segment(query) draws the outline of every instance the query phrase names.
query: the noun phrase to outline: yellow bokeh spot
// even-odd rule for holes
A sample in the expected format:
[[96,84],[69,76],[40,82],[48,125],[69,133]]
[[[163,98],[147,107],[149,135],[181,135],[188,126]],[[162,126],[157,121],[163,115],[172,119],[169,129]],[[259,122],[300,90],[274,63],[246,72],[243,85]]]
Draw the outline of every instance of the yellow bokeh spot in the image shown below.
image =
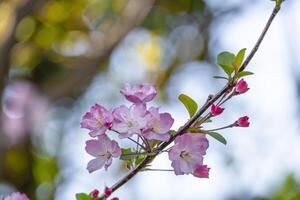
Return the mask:
[[139,56],[144,60],[146,64],[145,66],[147,70],[151,70],[152,71],[157,70],[161,62],[161,47],[159,42],[156,36],[152,35],[150,38],[150,40],[146,40],[143,42],[137,45],[137,51]]

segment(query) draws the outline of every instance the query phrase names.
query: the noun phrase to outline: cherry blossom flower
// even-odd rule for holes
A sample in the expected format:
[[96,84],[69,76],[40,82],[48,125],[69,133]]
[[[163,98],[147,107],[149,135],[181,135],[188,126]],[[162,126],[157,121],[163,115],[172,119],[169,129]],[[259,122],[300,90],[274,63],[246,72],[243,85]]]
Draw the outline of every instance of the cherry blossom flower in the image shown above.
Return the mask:
[[127,100],[136,104],[143,104],[150,101],[154,99],[154,98],[157,94],[157,91],[155,87],[151,84],[144,83],[146,84],[134,84],[136,85],[125,84],[125,87],[120,91],[122,95],[124,95]]
[[99,135],[105,134],[106,130],[110,128],[112,126],[113,118],[112,113],[113,112],[109,111],[102,106],[98,104],[95,104],[95,105],[91,107],[90,112],[88,112],[84,115],[82,119],[81,126],[83,128],[89,129],[90,131],[89,133],[91,137],[95,137]]
[[212,104],[211,109],[211,114],[214,116],[220,115],[224,110],[224,108],[221,108],[221,107],[214,104]]
[[168,141],[170,137],[169,133],[168,132],[173,124],[174,123],[174,119],[172,117],[169,113],[159,113],[159,108],[157,108],[151,107],[148,111],[146,115],[147,123],[148,121],[146,129],[143,131],[142,135],[146,138],[152,140],[150,139],[154,139],[162,141]]
[[238,81],[235,87],[235,92],[239,94],[241,94],[247,92],[249,90],[247,82],[242,79]]
[[249,120],[249,117],[247,116],[243,116],[245,117],[241,117],[235,122],[236,126],[243,127],[249,127],[250,123],[248,120]]
[[113,140],[110,140],[105,134],[103,135],[98,136],[97,140],[90,140],[86,141],[86,152],[95,157],[96,158],[92,160],[88,163],[87,168],[90,174],[96,170],[101,169],[104,165],[105,171],[111,165],[113,156],[115,158],[120,156],[121,154],[121,150],[117,142]]
[[146,111],[146,107],[143,105],[133,105],[129,108],[124,105],[123,105],[113,110],[114,122],[112,128],[114,130],[121,134],[119,134],[120,139],[121,138],[131,137],[133,134],[137,134],[141,135],[141,131],[146,127],[147,123],[147,121],[145,117]]
[[175,145],[170,149],[169,154],[169,158],[172,162],[172,164],[171,164],[174,169],[176,175],[181,175],[185,174],[194,173],[198,166],[203,164],[203,157],[206,153],[206,151],[208,147],[208,141],[205,135],[204,134],[186,133],[177,137],[175,140]]
[[206,166],[208,165],[201,165],[199,166],[195,169],[195,170],[193,174],[195,177],[204,178],[209,178],[209,170],[211,169]]
[[29,198],[24,194],[18,193],[20,192],[16,192],[14,193],[10,194],[12,195],[6,196],[5,196],[3,200],[29,200]]

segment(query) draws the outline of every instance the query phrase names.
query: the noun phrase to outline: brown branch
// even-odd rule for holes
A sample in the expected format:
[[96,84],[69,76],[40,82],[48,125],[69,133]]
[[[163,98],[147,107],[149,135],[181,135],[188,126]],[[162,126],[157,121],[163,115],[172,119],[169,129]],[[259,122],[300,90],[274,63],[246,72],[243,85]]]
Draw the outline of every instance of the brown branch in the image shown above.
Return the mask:
[[[130,180],[133,177],[141,170],[145,168],[159,153],[157,153],[163,150],[170,144],[175,140],[175,138],[185,133],[185,132],[201,115],[205,113],[207,109],[223,95],[230,90],[232,90],[233,86],[233,85],[229,83],[210,99],[200,108],[196,114],[181,127],[178,130],[175,135],[171,136],[170,140],[167,142],[162,143],[156,150],[156,151],[155,155],[151,155],[147,156],[146,157],[139,165],[123,178],[114,185],[111,188],[113,192],[115,191]],[[280,9],[280,5],[276,5],[263,31],[251,52],[247,57],[243,63],[242,65],[244,70],[255,54],[267,31],[274,18]],[[104,196],[101,196],[100,199],[104,199]]]

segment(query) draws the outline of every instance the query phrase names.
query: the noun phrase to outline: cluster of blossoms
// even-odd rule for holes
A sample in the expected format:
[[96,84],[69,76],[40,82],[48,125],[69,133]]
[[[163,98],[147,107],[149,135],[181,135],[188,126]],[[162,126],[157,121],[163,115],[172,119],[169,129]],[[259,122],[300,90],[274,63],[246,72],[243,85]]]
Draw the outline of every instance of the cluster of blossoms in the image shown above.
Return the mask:
[[[153,100],[157,94],[156,88],[150,84],[139,84],[133,85],[127,84],[120,92],[128,101],[132,103],[129,107],[125,105],[120,106],[112,109],[108,109],[98,104],[93,105],[87,113],[82,117],[81,127],[89,130],[89,134],[93,139],[86,141],[86,152],[95,158],[88,162],[87,168],[90,173],[102,168],[106,170],[112,163],[113,158],[118,158],[124,154],[117,141],[110,139],[110,134],[118,134],[119,139],[129,139],[137,144],[136,155],[147,155],[150,153],[157,153],[168,152],[169,159],[176,175],[192,174],[193,176],[201,178],[208,178],[210,169],[207,165],[203,164],[203,160],[209,145],[206,135],[213,131],[237,126],[240,127],[249,127],[249,118],[246,116],[240,118],[230,125],[216,129],[208,130],[203,130],[201,125],[194,124],[190,129],[196,129],[196,132],[189,129],[186,132],[175,137],[174,145],[167,150],[156,152],[156,144],[169,141],[171,137],[170,130],[173,124],[174,120],[169,113],[160,113],[158,107],[148,107],[147,103]],[[243,94],[249,90],[247,83],[242,78],[236,84],[230,95],[226,96],[227,94],[217,103],[211,105],[210,112],[201,119],[207,120],[223,113],[224,109],[220,106],[233,96]],[[98,189],[91,193],[91,196],[96,198],[99,193]],[[107,198],[110,194],[110,188],[106,188],[104,193]],[[139,139],[143,142],[139,144]],[[140,138],[135,140],[134,138]]]
[[169,113],[160,113],[159,108],[153,107],[147,108],[147,102],[152,101],[157,94],[156,88],[150,84],[142,84],[132,85],[126,84],[121,93],[128,101],[133,102],[131,106],[122,105],[116,108],[109,110],[98,104],[91,107],[90,111],[84,115],[80,126],[89,130],[90,136],[96,138],[86,142],[86,152],[95,157],[96,158],[89,162],[87,168],[90,173],[103,167],[106,169],[112,164],[112,158],[120,157],[122,153],[121,149],[116,141],[109,138],[109,131],[117,133],[120,139],[129,138],[136,134],[145,141],[153,140],[164,141],[168,141],[170,137],[168,132],[173,124],[174,120]]

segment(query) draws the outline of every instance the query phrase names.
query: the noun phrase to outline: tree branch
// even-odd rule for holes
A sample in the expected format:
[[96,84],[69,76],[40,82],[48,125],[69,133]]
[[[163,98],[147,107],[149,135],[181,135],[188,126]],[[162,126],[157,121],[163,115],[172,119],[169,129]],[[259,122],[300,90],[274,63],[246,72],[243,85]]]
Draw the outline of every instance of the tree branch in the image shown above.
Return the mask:
[[[211,105],[215,102],[224,94],[233,88],[234,86],[235,85],[229,83],[202,106],[194,116],[190,119],[181,127],[178,130],[173,136],[171,136],[170,140],[161,144],[156,150],[154,155],[148,155],[139,165],[123,178],[114,185],[111,188],[113,192],[115,191],[130,180],[133,177],[141,170],[145,168],[149,163],[151,163],[154,158],[170,144],[175,140],[175,138],[185,133],[186,130],[203,114],[208,110]],[[280,5],[276,4],[275,8],[274,8],[272,13],[259,38],[251,52],[247,57],[244,62],[243,62],[241,71],[244,70],[255,54],[259,47],[266,34],[266,33],[270,26],[275,16],[276,16],[280,9]],[[104,199],[104,196],[101,196],[100,199]]]

